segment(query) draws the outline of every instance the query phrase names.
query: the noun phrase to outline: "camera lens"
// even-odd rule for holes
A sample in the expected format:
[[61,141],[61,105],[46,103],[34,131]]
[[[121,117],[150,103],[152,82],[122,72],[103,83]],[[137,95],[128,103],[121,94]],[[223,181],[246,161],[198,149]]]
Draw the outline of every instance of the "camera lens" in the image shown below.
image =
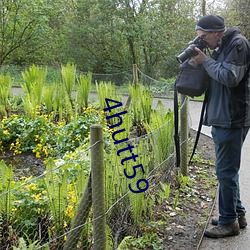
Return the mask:
[[176,57],[178,62],[181,63],[182,63],[189,58],[199,54],[195,51],[195,47],[197,47],[201,50],[205,49],[207,47],[207,43],[200,37],[198,36],[192,41],[191,45],[186,48],[181,54]]
[[181,54],[177,56],[177,60],[179,63],[183,63],[185,61],[189,58],[194,56],[198,54],[195,50],[194,48],[197,46],[193,44],[192,43],[189,47],[184,50]]

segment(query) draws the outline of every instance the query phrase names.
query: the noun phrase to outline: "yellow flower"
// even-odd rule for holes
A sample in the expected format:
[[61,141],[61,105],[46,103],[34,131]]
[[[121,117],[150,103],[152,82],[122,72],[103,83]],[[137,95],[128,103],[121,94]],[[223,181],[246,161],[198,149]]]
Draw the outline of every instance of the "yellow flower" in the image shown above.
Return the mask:
[[26,189],[29,191],[33,191],[37,190],[37,185],[33,183],[30,183],[30,184],[26,186]]
[[23,152],[21,151],[20,151],[16,149],[16,151],[15,149],[13,154],[16,155],[21,154]]
[[5,135],[9,135],[10,134],[8,130],[4,130],[3,133]]
[[72,203],[76,203],[76,196],[74,194],[71,198]]
[[17,208],[13,207],[12,209],[12,213],[13,212],[17,211]]
[[35,194],[31,196],[37,201],[40,201],[41,199],[41,193],[37,194],[35,196]]
[[36,158],[40,159],[41,157],[40,153],[38,152],[36,152]]
[[74,216],[73,207],[72,205],[68,205],[65,212],[64,211],[65,215],[66,215],[70,217],[71,218],[75,217]]
[[48,157],[48,155],[49,155],[46,147],[43,147],[43,150],[42,150],[46,157]]

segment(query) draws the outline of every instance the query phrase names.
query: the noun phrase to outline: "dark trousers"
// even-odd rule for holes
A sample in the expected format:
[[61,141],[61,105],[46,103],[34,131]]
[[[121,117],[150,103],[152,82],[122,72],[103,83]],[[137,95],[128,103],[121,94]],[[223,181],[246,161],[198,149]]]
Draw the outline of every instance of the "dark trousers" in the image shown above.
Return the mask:
[[239,173],[241,158],[241,154],[242,146],[248,132],[249,127],[231,129],[227,129],[219,127],[212,127],[212,134],[215,145],[216,161],[216,172],[219,183],[219,224],[230,224],[234,222],[238,216],[245,213],[245,209],[242,204],[240,199],[239,178]]

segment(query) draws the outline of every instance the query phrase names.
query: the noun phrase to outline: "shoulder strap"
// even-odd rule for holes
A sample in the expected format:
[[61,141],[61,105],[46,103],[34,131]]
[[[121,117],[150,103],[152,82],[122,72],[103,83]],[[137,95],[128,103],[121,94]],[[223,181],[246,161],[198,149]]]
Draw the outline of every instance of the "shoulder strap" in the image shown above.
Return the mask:
[[207,92],[206,90],[204,100],[202,106],[200,117],[198,129],[196,135],[196,137],[193,149],[189,162],[189,165],[192,161],[192,159],[195,153],[198,143],[202,127],[203,119],[205,111],[207,100]]
[[176,82],[175,81],[174,88],[174,122],[175,132],[174,137],[176,153],[176,167],[180,167],[180,149],[179,132],[179,121],[178,104],[178,95],[176,86]]

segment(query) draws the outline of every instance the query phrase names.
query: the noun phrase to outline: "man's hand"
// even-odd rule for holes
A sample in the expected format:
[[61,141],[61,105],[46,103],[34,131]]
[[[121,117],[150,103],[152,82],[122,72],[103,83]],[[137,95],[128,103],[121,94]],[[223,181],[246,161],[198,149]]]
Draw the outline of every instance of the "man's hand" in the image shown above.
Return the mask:
[[197,56],[192,57],[196,62],[198,64],[203,64],[203,63],[207,56],[198,48],[196,46],[195,49],[198,54]]

